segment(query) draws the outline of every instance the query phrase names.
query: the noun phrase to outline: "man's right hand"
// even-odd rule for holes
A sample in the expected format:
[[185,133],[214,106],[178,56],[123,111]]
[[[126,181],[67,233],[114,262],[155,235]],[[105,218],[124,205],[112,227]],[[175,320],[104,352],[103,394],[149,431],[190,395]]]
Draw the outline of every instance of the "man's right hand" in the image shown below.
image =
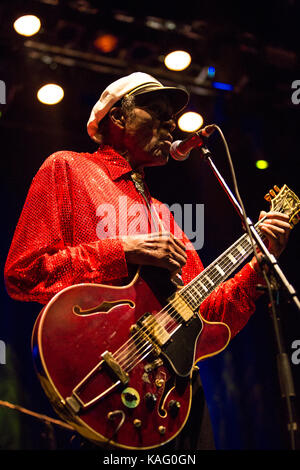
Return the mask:
[[181,268],[185,265],[187,259],[186,248],[183,242],[167,232],[155,233],[132,236],[126,236],[120,238],[124,250],[127,263],[141,265],[150,265],[168,269],[171,273],[180,272]]

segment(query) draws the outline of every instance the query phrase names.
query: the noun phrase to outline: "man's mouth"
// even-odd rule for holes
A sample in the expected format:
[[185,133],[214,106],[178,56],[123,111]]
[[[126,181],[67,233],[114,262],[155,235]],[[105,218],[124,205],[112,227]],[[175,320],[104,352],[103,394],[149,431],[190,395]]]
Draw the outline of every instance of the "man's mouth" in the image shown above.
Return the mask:
[[170,147],[173,141],[173,137],[170,135],[168,135],[162,139],[162,142]]

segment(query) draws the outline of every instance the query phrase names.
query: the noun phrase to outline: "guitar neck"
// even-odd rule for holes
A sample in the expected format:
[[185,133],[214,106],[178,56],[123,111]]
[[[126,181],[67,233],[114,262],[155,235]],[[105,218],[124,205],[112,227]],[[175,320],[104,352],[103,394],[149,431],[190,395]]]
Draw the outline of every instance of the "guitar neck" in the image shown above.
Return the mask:
[[[180,297],[183,297],[185,302],[188,303],[193,310],[198,309],[201,303],[224,281],[253,253],[253,247],[247,232],[205,269],[188,284],[180,290]],[[265,238],[258,226],[260,222],[255,225],[257,231],[262,238]]]

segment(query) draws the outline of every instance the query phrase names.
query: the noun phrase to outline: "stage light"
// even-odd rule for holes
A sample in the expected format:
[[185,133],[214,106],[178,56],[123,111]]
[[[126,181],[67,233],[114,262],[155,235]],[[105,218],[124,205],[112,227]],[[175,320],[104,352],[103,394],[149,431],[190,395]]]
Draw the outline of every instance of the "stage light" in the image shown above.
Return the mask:
[[268,161],[264,160],[257,160],[256,163],[256,168],[260,169],[261,170],[267,169],[269,166],[269,165]]
[[188,52],[179,50],[170,53],[165,57],[164,61],[165,65],[169,70],[180,71],[184,70],[185,69],[190,65],[191,61],[191,56]]
[[209,66],[211,67],[208,67],[207,73],[208,77],[213,78],[215,75],[215,68],[213,66]]
[[228,91],[233,90],[233,86],[229,84],[225,83],[217,82],[213,82],[212,85],[214,88],[222,90],[226,90]]
[[202,126],[203,122],[203,118],[199,113],[193,112],[186,112],[179,118],[178,123],[179,128],[183,131],[188,132],[194,132],[196,131]]
[[47,84],[40,88],[37,93],[38,100],[44,104],[51,105],[57,104],[58,103],[63,99],[64,95],[64,90],[59,85],[55,84]]
[[99,50],[104,53],[109,53],[115,50],[117,46],[118,42],[118,41],[117,37],[111,34],[102,34],[97,37],[94,42],[94,46]]
[[35,34],[40,30],[41,24],[41,23],[39,18],[33,15],[27,15],[20,17],[15,21],[13,25],[16,32],[21,35],[26,36],[31,36]]

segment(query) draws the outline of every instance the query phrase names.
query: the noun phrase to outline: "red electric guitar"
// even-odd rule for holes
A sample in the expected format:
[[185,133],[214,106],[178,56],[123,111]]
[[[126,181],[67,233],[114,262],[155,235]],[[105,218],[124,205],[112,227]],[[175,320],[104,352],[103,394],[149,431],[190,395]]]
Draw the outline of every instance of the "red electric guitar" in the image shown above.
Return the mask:
[[[191,404],[191,382],[193,371],[198,370],[196,362],[223,351],[230,339],[230,330],[226,324],[206,321],[199,313],[199,305],[223,281],[253,252],[248,235],[244,235],[186,286],[177,289],[163,270],[144,266],[138,269],[132,281],[125,286],[117,287],[94,284],[77,284],[64,289],[52,298],[37,318],[32,337],[32,348],[35,365],[41,383],[56,412],[82,435],[99,445],[130,449],[150,449],[167,443],[180,433],[189,415]],[[288,213],[292,227],[299,219],[300,199],[285,185],[280,191],[276,186],[268,195],[272,210]]]

